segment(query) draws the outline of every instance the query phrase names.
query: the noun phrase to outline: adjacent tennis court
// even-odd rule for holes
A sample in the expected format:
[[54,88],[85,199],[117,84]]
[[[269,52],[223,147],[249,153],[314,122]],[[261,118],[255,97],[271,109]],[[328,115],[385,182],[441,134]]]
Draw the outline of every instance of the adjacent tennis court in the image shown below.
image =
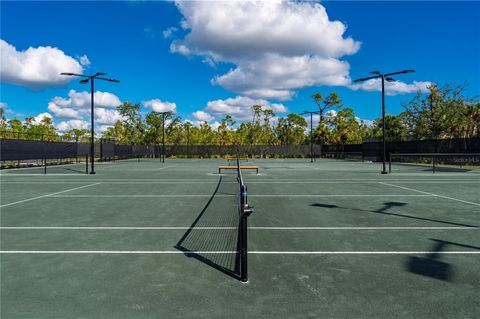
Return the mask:
[[480,171],[468,169],[431,171],[427,166],[396,165],[390,175],[380,175],[381,164],[358,161],[319,159],[313,163],[306,159],[251,159],[247,164],[259,166],[259,174],[249,170],[243,171],[243,179],[248,188],[248,202],[255,210],[248,220],[248,284],[239,281],[239,224],[237,172],[228,170],[218,175],[218,166],[229,165],[225,159],[168,159],[163,164],[156,160],[141,159],[96,164],[97,175],[85,175],[84,163],[45,174],[41,168],[1,171],[1,310],[2,318],[81,318],[86,317],[121,318],[475,318],[480,312],[478,298],[480,280]]

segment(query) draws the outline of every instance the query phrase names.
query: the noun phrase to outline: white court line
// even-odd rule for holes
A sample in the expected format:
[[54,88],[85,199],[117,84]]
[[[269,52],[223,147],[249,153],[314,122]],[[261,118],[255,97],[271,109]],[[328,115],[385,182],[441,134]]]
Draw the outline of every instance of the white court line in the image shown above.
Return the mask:
[[[0,254],[134,254],[138,255],[143,254],[237,254],[237,251],[187,251],[185,252],[177,250],[164,250],[160,251],[156,250],[139,251],[131,250],[80,250],[76,251],[60,250],[49,250],[45,251],[31,250],[5,250],[0,252]],[[427,255],[435,255],[439,252],[429,251],[249,251],[248,254],[267,255],[420,255],[418,254]],[[467,255],[480,254],[480,251],[442,251],[441,254],[465,254]]]
[[[39,170],[43,170],[45,166],[43,165],[38,165],[40,166],[36,166],[17,168],[8,168],[4,174],[8,174],[8,171],[19,171],[35,169]],[[58,167],[58,168],[70,166],[83,166],[84,168],[85,162],[80,162],[78,163],[65,164],[53,165],[47,165],[47,170],[48,168],[49,167]]]
[[[256,181],[276,181],[280,182],[284,181],[303,182],[314,182],[331,181],[335,182],[340,181],[362,181],[385,182],[385,178],[350,178],[346,179],[336,178],[308,178],[304,179],[300,178],[268,178],[258,179],[255,178],[262,177],[252,173],[249,177],[256,179]],[[388,182],[411,181],[443,181],[447,182],[452,181],[464,181],[469,180],[464,178],[460,179],[447,179],[440,177],[432,177],[431,179],[419,178],[409,178],[389,179]],[[158,178],[102,178],[98,175],[95,177],[100,177],[97,181],[158,181]],[[206,178],[166,178],[162,181],[204,181]],[[54,177],[60,174],[33,174],[33,176],[39,176],[48,179],[56,178]],[[4,174],[4,176],[13,177],[21,177],[27,174]],[[472,181],[480,182],[480,173],[479,176],[470,176]],[[79,174],[72,174],[73,176],[77,176],[77,179],[70,179],[73,180],[77,180],[82,181],[87,179],[85,178],[80,179]],[[218,180],[218,178],[211,178],[211,180]],[[214,176],[218,176],[217,172]]]
[[460,202],[480,207],[480,203],[477,203],[463,200],[450,197],[422,191],[407,187],[391,184],[383,182],[378,182],[381,184],[393,187],[401,188],[402,189],[412,191],[423,194],[433,196],[451,200]]
[[[264,197],[268,198],[283,197],[304,197],[327,198],[331,198],[358,197],[433,197],[436,195],[430,194],[361,194],[328,195],[314,194],[311,195],[307,194],[302,195],[296,194],[278,194],[260,195],[255,194],[247,196],[251,197]],[[90,194],[80,195],[74,195],[53,195],[48,197],[61,198],[169,198],[186,197],[184,198],[193,197],[212,197],[212,194],[160,194],[156,195],[142,194],[133,195],[129,194],[105,195]],[[225,194],[216,194],[215,197],[233,197],[238,196],[235,194],[227,195]]]
[[[119,181],[109,181],[97,180],[100,182],[107,184],[217,184],[219,180],[209,181],[136,181],[129,181],[125,182]],[[365,182],[354,181],[348,182],[337,182],[333,181],[319,182],[291,181],[287,182],[275,181],[248,181],[249,186],[251,184],[377,184],[378,182],[369,181]],[[51,183],[66,184],[73,183],[71,184],[90,182],[89,180],[79,181],[53,181],[3,181],[2,184],[46,184]],[[396,181],[393,183],[430,184],[480,184],[480,181],[425,181],[421,182],[401,181]],[[222,184],[232,184],[238,182],[222,182]]]
[[[226,230],[237,229],[237,227],[225,227],[221,226],[215,227],[200,227],[178,226],[5,226],[0,228],[6,230],[186,230],[190,229],[201,230]],[[434,227],[410,226],[400,227],[402,226],[394,227],[325,227],[286,227],[250,226],[249,229],[256,230],[480,230],[480,227],[473,226],[469,227],[465,226],[458,226],[448,227],[444,226]]]
[[[17,174],[13,173],[9,174],[0,174],[0,176],[4,177],[9,176],[21,177],[22,176],[44,176],[46,175],[42,173],[40,172],[36,174]],[[81,174],[85,174],[86,173],[82,173],[78,172],[78,173],[74,174],[76,173],[70,174],[71,173],[63,174],[54,173],[46,174],[51,176],[53,176],[51,175],[60,176],[77,176]]]
[[99,182],[97,183],[95,183],[78,187],[65,190],[49,194],[39,196],[27,199],[14,202],[2,205],[0,207],[5,207],[9,206],[26,202],[42,198],[48,197],[52,197],[58,194],[59,194],[80,189],[96,185],[100,184]]
[[[117,195],[105,195],[87,194],[85,195],[56,195],[50,196],[56,198],[165,198],[188,197],[212,197],[212,194],[179,194],[181,195],[175,194],[165,195],[161,194],[157,195],[142,194],[134,195],[129,194]],[[238,195],[234,194],[228,195],[224,194],[218,194],[214,197],[235,197]]]

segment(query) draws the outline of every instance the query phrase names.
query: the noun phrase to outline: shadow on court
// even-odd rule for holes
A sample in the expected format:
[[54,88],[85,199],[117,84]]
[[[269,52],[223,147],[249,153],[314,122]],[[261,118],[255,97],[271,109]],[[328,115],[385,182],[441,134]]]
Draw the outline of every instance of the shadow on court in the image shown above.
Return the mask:
[[352,210],[370,213],[387,215],[392,216],[412,219],[439,223],[457,226],[468,227],[478,227],[478,226],[459,223],[445,221],[441,220],[422,217],[414,216],[412,215],[389,212],[387,211],[395,207],[403,207],[407,205],[407,203],[399,202],[385,202],[382,207],[374,211],[370,210],[366,210],[358,208],[352,207],[346,207],[335,205],[329,204],[317,203],[311,204],[311,206],[325,208],[331,208],[348,210]]
[[414,256],[410,257],[406,264],[407,269],[412,273],[433,278],[436,279],[446,281],[453,281],[454,273],[454,267],[446,262],[440,260],[442,256],[442,253],[447,246],[455,246],[464,248],[480,250],[480,247],[447,241],[436,239],[429,239],[435,242],[432,249],[432,253],[427,255],[424,257],[420,257]]
[[[175,246],[175,248],[183,252],[185,256],[193,258],[229,276],[238,280],[240,279],[239,228],[239,223],[237,207],[237,198],[232,187],[237,187],[237,183],[223,181],[228,178],[220,177],[214,192],[199,214],[189,228]],[[229,194],[233,196],[226,201],[224,196],[223,201],[217,200],[216,194]]]
[[[420,275],[444,281],[452,281],[454,276],[454,271],[453,266],[446,262],[440,260],[445,247],[449,245],[466,248],[480,250],[480,247],[451,242],[437,239],[429,239],[435,242],[431,250],[431,253],[423,257],[411,256],[406,263],[406,267],[409,272]],[[338,206],[338,205],[318,203],[313,204],[310,206],[325,208],[338,209],[353,210],[371,213],[380,214],[415,219],[425,221],[430,221],[458,226],[471,227],[479,227],[476,226],[450,222],[427,218],[403,214],[388,212],[387,211],[395,207],[403,207],[407,205],[407,203],[399,202],[385,202],[382,207],[374,211],[366,210],[355,208]]]

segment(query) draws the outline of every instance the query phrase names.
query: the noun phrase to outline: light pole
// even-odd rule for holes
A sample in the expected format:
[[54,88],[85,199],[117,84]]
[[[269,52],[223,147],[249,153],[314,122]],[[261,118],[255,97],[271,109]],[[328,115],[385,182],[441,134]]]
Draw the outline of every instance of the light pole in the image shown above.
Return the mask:
[[353,81],[356,83],[366,81],[372,79],[381,78],[382,96],[382,156],[383,168],[381,174],[388,174],[386,167],[386,151],[385,128],[386,124],[385,119],[385,83],[384,85],[385,80],[388,82],[392,82],[397,81],[390,76],[398,74],[403,74],[415,72],[415,70],[405,70],[401,71],[383,74],[378,71],[373,71],[369,73],[376,75],[364,78],[360,78]]
[[162,156],[161,160],[163,164],[165,161],[165,117],[168,115],[174,114],[170,111],[165,111],[167,112],[153,112],[153,113],[158,115],[162,115]]
[[82,84],[87,84],[90,80],[91,88],[91,143],[90,147],[91,163],[91,169],[90,174],[95,174],[94,165],[94,135],[95,137],[94,130],[94,81],[95,79],[118,83],[120,81],[115,79],[99,77],[107,74],[103,72],[98,72],[93,75],[87,75],[72,73],[59,73],[62,75],[80,77],[84,78],[79,82]]
[[319,114],[319,111],[305,111],[299,114],[302,115],[309,114],[310,116],[310,148],[311,158],[311,162],[313,162],[315,161],[313,148],[313,114]]

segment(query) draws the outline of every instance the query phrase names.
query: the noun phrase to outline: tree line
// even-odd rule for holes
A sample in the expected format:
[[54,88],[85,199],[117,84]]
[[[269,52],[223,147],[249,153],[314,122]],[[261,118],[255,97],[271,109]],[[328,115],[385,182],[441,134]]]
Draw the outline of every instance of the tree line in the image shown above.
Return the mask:
[[[315,126],[311,137],[307,120],[299,114],[291,113],[284,117],[275,118],[275,112],[260,105],[252,105],[252,121],[237,123],[229,114],[220,120],[218,127],[214,128],[206,122],[194,127],[189,121],[182,121],[181,117],[171,114],[166,115],[164,128],[162,115],[151,112],[144,116],[140,111],[140,104],[126,102],[116,108],[123,118],[102,133],[102,137],[114,139],[120,144],[160,144],[165,130],[165,143],[171,145],[216,145],[295,145],[308,144],[311,138],[315,144],[358,144],[367,139],[380,139],[382,135],[382,118],[377,118],[371,125],[361,121],[356,117],[352,107],[345,106],[337,93],[333,92],[326,96],[316,93],[312,95],[312,102],[317,106],[319,119]],[[397,115],[386,115],[386,140],[391,141],[464,138],[479,137],[480,113],[480,104],[477,98],[469,98],[465,96],[465,85],[446,85],[442,87],[432,83],[427,94],[418,93],[410,100],[402,104],[404,111]],[[26,118],[23,122],[15,118],[10,120],[6,119],[0,108],[0,129],[3,138],[16,138],[8,136],[17,133],[17,138],[26,139],[37,139],[40,133],[44,140],[54,140],[60,136],[50,118],[46,117],[37,123],[31,118]],[[89,138],[88,130],[73,129],[62,134],[64,139],[77,140],[81,141]]]

